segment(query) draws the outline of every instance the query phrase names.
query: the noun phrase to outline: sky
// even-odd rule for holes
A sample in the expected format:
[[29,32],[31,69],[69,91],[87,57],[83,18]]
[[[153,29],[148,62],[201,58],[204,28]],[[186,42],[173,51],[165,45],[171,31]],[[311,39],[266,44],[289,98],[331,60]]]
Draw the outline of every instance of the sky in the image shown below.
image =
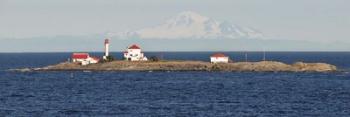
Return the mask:
[[350,25],[350,13],[349,0],[0,0],[0,39],[22,39],[40,37],[48,37],[66,35],[70,35],[74,36],[99,34],[109,32],[114,32],[137,29],[156,25],[183,11],[193,11],[206,16],[222,21],[228,21],[235,24],[252,27],[261,31],[270,38],[281,40],[294,40],[324,42],[344,42],[349,43]]

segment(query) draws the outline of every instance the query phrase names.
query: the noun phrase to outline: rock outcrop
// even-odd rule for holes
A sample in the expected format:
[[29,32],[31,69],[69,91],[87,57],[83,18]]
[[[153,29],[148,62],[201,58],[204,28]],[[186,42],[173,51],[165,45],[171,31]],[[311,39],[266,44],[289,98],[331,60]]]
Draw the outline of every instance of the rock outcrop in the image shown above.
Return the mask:
[[304,71],[315,71],[319,72],[326,71],[335,71],[337,69],[336,66],[323,63],[308,63],[298,62],[296,63],[295,63],[291,66],[293,67],[297,69],[297,70]]

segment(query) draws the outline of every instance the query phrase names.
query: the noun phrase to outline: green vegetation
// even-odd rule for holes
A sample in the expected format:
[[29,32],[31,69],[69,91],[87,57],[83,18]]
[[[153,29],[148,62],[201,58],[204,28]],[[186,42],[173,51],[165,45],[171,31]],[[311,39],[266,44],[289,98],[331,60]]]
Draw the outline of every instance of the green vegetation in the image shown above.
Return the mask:
[[218,64],[214,64],[211,68],[212,71],[220,71],[220,68]]
[[159,60],[161,59],[156,56],[151,56],[149,59],[149,61],[156,62],[161,61]]
[[102,63],[106,62],[110,62],[115,60],[116,59],[112,56],[107,56],[105,60],[104,58],[102,61]]

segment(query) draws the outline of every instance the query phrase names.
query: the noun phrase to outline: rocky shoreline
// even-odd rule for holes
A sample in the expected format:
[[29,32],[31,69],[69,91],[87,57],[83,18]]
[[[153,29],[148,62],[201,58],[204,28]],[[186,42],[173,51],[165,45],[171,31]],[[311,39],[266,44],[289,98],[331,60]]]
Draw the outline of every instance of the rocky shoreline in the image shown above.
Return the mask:
[[58,64],[40,68],[34,68],[16,69],[13,71],[75,71],[223,71],[236,72],[242,71],[265,72],[330,72],[337,71],[337,67],[326,63],[309,63],[299,62],[292,64],[287,64],[280,62],[272,61],[250,62],[241,62],[229,63],[213,64],[208,62],[198,61],[168,61],[148,62],[144,61],[144,62],[115,61],[114,61],[110,62],[94,64],[83,66],[76,63],[72,63],[66,62]]

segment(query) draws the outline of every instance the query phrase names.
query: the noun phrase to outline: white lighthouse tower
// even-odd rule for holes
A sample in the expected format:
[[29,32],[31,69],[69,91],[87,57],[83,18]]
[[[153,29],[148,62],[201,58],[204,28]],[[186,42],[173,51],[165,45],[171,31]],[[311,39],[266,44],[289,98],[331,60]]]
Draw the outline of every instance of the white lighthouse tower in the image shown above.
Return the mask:
[[104,45],[105,47],[105,55],[103,57],[104,60],[107,60],[107,58],[109,55],[109,39],[105,39]]

